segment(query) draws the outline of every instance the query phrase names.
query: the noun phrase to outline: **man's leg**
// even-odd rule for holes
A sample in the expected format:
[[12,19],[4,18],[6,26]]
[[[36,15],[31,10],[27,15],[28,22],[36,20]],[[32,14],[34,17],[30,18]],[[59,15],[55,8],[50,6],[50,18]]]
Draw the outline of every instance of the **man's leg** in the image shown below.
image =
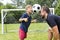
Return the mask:
[[49,26],[48,33],[48,40],[52,40],[53,36],[53,33],[51,28]]

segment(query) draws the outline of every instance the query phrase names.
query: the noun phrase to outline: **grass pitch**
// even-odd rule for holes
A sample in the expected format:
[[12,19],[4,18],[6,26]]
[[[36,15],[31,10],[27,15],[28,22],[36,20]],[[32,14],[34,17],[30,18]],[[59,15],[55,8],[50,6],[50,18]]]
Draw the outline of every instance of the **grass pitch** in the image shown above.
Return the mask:
[[[48,29],[48,25],[45,23],[31,23],[31,24],[29,28],[28,35],[27,33],[27,38],[24,40],[48,40],[48,35],[47,31]],[[5,34],[1,34],[1,23],[0,25],[0,40],[19,40],[18,32],[20,24],[4,24],[4,30]],[[7,33],[6,34],[6,32],[7,32]]]

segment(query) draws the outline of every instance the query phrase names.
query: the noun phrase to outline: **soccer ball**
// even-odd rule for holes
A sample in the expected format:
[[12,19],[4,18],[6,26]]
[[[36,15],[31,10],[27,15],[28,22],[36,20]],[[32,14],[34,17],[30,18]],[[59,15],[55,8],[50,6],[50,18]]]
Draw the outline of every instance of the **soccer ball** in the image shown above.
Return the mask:
[[34,13],[38,13],[41,9],[41,6],[38,4],[34,4],[32,8]]

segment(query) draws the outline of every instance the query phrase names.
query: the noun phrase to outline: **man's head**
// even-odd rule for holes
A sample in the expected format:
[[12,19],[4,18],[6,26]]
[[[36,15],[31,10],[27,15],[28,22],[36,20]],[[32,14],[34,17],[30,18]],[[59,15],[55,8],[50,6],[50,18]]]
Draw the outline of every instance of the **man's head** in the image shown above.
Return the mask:
[[42,18],[45,18],[46,17],[46,13],[48,15],[50,12],[49,8],[46,6],[42,6],[40,15],[41,15]]
[[29,13],[32,13],[32,6],[31,5],[27,5],[26,7],[26,11]]

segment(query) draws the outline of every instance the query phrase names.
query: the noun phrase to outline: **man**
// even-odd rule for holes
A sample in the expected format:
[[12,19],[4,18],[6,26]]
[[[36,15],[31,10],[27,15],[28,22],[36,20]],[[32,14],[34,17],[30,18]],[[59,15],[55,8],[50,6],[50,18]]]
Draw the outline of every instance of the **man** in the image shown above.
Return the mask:
[[52,40],[52,37],[54,37],[54,40],[60,40],[59,38],[60,30],[60,16],[52,15],[51,16],[50,11],[48,7],[46,6],[42,6],[40,15],[41,15],[42,18],[45,19],[50,27],[49,31],[48,40]]
[[31,19],[32,7],[31,5],[27,5],[26,8],[26,14],[25,12],[19,20],[21,23],[19,31],[19,36],[20,40],[24,40],[27,36],[28,29],[31,22]]

